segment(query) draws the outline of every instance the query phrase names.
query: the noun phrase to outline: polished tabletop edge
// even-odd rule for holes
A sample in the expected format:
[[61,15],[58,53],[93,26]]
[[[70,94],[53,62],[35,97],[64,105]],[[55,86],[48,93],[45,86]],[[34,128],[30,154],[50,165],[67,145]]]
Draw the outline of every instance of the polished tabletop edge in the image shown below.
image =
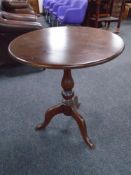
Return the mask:
[[121,37],[109,31],[105,31],[105,30],[88,27],[52,27],[30,32],[22,35],[18,37],[11,42],[9,46],[9,51],[10,55],[18,61],[36,67],[43,67],[51,69],[59,69],[78,68],[82,68],[86,67],[95,66],[99,64],[102,64],[111,60],[121,54],[124,49],[124,43]]

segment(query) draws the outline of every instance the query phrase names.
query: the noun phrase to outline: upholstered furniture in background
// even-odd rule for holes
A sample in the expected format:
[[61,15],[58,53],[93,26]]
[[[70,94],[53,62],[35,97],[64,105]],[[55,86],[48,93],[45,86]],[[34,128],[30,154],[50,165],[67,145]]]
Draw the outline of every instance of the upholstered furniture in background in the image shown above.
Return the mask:
[[47,22],[49,22],[52,26],[52,24],[63,25],[81,25],[83,23],[85,16],[88,5],[88,0],[55,0],[44,0],[43,7],[44,11],[46,15]]
[[[37,17],[36,15],[28,14],[21,14],[9,13],[4,11],[0,11],[0,66],[1,66],[9,64],[15,63],[15,62],[11,57],[8,52],[8,46],[11,41],[16,37],[27,32],[33,31],[34,30],[41,29],[42,27],[42,25],[38,22],[37,21]],[[18,11],[21,10],[20,8]]]
[[13,1],[7,0],[2,0],[1,2],[1,6],[2,10],[14,13],[27,14],[33,14],[35,13],[32,7],[28,2],[29,1],[23,0],[11,0]]

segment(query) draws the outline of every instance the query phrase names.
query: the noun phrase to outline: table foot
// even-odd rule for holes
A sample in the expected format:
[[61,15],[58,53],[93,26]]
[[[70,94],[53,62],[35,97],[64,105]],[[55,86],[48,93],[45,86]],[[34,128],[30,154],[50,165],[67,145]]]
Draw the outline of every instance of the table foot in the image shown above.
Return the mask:
[[86,124],[84,119],[78,112],[75,107],[72,107],[72,116],[77,123],[81,133],[81,135],[83,138],[86,144],[92,149],[96,146],[91,142],[91,140],[89,138],[87,131],[87,129]]
[[38,130],[45,129],[54,116],[63,112],[63,105],[62,104],[58,104],[58,105],[52,107],[48,109],[46,113],[45,114],[45,119],[43,123],[37,125],[35,129]]

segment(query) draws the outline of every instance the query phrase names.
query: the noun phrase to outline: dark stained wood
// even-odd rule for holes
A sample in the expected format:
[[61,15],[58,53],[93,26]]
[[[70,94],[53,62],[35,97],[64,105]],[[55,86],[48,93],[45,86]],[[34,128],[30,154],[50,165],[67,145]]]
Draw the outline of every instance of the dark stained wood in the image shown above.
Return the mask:
[[10,44],[9,49],[10,54],[15,58],[21,62],[35,66],[40,67],[51,68],[55,69],[72,68],[77,68],[93,66],[109,61],[119,55],[123,51],[124,45],[123,40],[118,36],[108,31],[104,31],[104,30],[86,27],[56,27],[52,28],[44,29],[28,33],[17,38]]
[[69,69],[65,69],[64,72],[61,84],[63,89],[62,93],[63,99],[62,103],[48,109],[45,115],[45,119],[43,123],[39,124],[36,128],[36,130],[38,130],[45,129],[53,117],[58,114],[63,113],[67,116],[72,116],[78,125],[79,128],[82,136],[85,142],[91,149],[94,148],[94,145],[89,138],[88,133],[87,135],[87,130],[85,121],[82,116],[78,113],[77,108],[77,106],[75,102],[74,93],[72,90],[72,89],[74,86],[74,82],[71,74],[71,70]]
[[46,128],[51,120],[56,115],[62,113],[66,116],[72,116],[76,122],[80,130],[81,135],[86,143],[90,148],[94,148],[94,144],[91,141],[88,135],[85,121],[82,116],[78,112],[79,103],[78,101],[78,97],[74,95],[73,89],[74,87],[74,82],[73,78],[71,74],[71,68],[80,68],[98,65],[103,63],[109,61],[117,56],[123,51],[124,47],[124,43],[122,39],[118,36],[110,32],[92,28],[78,27],[59,27],[57,28],[52,28],[40,30],[23,35],[15,39],[9,46],[9,51],[11,55],[19,61],[33,66],[45,68],[60,69],[64,69],[63,79],[62,77],[61,85],[63,89],[62,94],[63,99],[61,103],[50,108],[49,108],[45,114],[45,119],[41,124],[37,125],[36,130],[40,130]]
[[[102,22],[106,23],[105,24],[106,29],[109,29],[110,25],[111,22],[115,22],[116,24],[116,28],[115,32],[118,33],[119,33],[120,27],[122,16],[122,12],[124,11],[125,1],[126,0],[90,0],[89,3],[89,12],[90,11],[88,15],[89,23],[89,24],[91,27],[93,22],[94,23],[93,27],[94,25],[97,29],[101,24],[102,26]],[[118,14],[114,16],[114,9],[116,8],[116,4],[118,9],[117,12]],[[90,10],[92,8],[94,9]]]

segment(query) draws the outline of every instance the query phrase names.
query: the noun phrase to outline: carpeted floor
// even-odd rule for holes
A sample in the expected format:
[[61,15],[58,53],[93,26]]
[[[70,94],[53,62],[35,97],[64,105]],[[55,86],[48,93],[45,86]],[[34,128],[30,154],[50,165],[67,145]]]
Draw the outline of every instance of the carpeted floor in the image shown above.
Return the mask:
[[71,117],[59,116],[53,119],[48,128],[44,131],[36,132],[34,128],[36,124],[43,120],[43,115],[47,108],[61,101],[61,90],[60,83],[62,75],[62,71],[58,70],[52,70],[40,71],[30,67],[22,66],[0,69],[0,175],[131,175],[131,19],[123,23],[121,27],[121,35],[125,42],[125,51],[116,59],[105,64],[87,69],[75,70],[73,72],[74,79],[76,83],[75,89],[81,103],[80,110],[81,113],[85,119],[88,126],[88,131],[91,138],[96,145],[95,149],[91,150],[86,146],[81,137],[77,126],[75,122]]

